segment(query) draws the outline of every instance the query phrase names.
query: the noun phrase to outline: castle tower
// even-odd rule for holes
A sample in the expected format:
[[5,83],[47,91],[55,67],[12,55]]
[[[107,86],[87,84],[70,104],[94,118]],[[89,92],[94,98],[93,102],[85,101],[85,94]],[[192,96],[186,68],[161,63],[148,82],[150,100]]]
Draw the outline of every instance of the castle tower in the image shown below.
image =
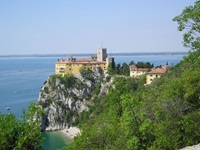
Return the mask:
[[68,61],[72,61],[73,57],[72,59],[72,55],[67,55],[67,59]]
[[99,48],[97,54],[97,61],[105,61],[107,56],[107,49],[105,48]]

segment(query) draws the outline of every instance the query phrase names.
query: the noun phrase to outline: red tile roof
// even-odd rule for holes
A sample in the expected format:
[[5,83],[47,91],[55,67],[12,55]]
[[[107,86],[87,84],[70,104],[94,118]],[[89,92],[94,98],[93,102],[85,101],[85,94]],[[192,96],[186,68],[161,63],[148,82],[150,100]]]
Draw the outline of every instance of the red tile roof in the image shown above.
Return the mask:
[[129,66],[132,71],[132,69],[136,69],[138,68],[134,65],[130,65],[132,66]]
[[134,65],[131,65],[130,68],[131,71],[148,71],[150,69],[148,68],[138,68]]
[[163,68],[154,68],[149,72],[146,73],[149,74],[162,74],[166,73],[167,70]]
[[104,64],[107,62],[105,61],[95,61],[91,59],[87,58],[77,58],[72,61],[64,60],[60,60],[57,62],[55,63],[58,64]]

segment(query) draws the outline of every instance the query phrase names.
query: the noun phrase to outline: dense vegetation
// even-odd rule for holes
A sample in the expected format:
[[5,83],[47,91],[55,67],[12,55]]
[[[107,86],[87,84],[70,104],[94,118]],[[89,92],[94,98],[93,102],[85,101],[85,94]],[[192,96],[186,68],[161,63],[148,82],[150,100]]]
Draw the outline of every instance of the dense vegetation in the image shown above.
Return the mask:
[[[139,150],[144,149],[155,150],[166,149],[170,150],[177,149],[190,145],[196,144],[200,142],[200,122],[199,118],[200,114],[200,51],[199,41],[200,25],[199,13],[200,7],[200,1],[198,0],[194,6],[187,7],[180,16],[175,17],[174,20],[178,22],[180,31],[187,29],[184,35],[184,44],[192,49],[187,57],[186,57],[166,74],[161,78],[156,80],[150,85],[144,86],[145,81],[143,77],[137,80],[127,77],[115,77],[113,84],[109,90],[109,94],[102,96],[95,101],[92,111],[88,112],[87,119],[79,125],[82,130],[81,135],[77,136],[71,146],[65,149],[75,150],[94,149],[128,149]],[[110,71],[117,70],[115,65],[110,67]]]
[[120,63],[116,65],[115,63],[109,64],[108,69],[109,74],[112,75],[119,75],[130,76],[130,70],[129,66],[134,65],[139,68],[152,68],[155,66],[149,62],[140,62],[142,61],[137,62],[137,64],[133,62],[135,61],[131,61],[128,66],[127,62],[126,64],[125,62],[121,65]]
[[39,109],[35,107],[35,104],[31,104],[29,107],[29,113],[23,112],[23,117],[19,119],[14,116],[14,115],[10,113],[8,114],[4,114],[0,115],[0,150],[14,150],[12,149],[19,150],[39,150],[43,149],[41,144],[43,139],[41,136],[40,127],[40,123],[36,120],[34,120],[36,110],[38,115],[42,113],[43,112]]
[[200,123],[199,119],[200,105],[200,62],[197,53],[192,53],[179,64],[169,71],[170,72],[160,79],[155,81],[149,86],[142,86],[145,82],[144,79],[134,80],[136,79],[121,77],[116,77],[112,87],[111,87],[108,95],[101,97],[97,103],[96,107],[91,114],[86,123],[81,124],[82,134],[76,138],[69,149],[139,149],[137,150],[146,149],[157,150],[164,149],[176,149],[184,147],[184,146],[196,144],[200,142]]
[[175,17],[175,18],[172,20],[177,22],[179,26],[178,25],[178,30],[181,31],[185,31],[183,36],[184,38],[184,45],[195,51],[200,49],[200,17],[199,19],[200,13],[200,0],[196,0],[194,6],[192,6],[186,7],[180,15]]

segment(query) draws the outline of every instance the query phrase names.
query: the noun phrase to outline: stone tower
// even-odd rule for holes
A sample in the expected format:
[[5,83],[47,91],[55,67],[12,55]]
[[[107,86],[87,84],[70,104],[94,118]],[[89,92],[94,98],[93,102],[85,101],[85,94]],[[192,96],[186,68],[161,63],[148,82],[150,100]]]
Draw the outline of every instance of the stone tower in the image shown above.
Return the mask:
[[107,49],[105,48],[99,48],[97,54],[97,61],[105,61],[107,56]]

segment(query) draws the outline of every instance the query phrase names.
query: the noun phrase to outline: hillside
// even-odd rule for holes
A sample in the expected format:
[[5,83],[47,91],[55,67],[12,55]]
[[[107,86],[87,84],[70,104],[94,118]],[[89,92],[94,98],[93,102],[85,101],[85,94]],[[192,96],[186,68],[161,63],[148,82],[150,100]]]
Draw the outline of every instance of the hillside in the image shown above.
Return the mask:
[[157,150],[164,149],[177,149],[196,144],[200,142],[200,122],[199,118],[200,104],[200,68],[199,51],[192,53],[181,62],[173,68],[165,75],[161,78],[156,80],[149,86],[144,86],[144,77],[138,80],[124,77],[116,77],[112,85],[109,90],[109,94],[103,96],[95,102],[95,104],[90,116],[86,122],[80,124],[82,130],[81,135],[79,135],[68,149],[139,149],[137,150],[144,149]]

